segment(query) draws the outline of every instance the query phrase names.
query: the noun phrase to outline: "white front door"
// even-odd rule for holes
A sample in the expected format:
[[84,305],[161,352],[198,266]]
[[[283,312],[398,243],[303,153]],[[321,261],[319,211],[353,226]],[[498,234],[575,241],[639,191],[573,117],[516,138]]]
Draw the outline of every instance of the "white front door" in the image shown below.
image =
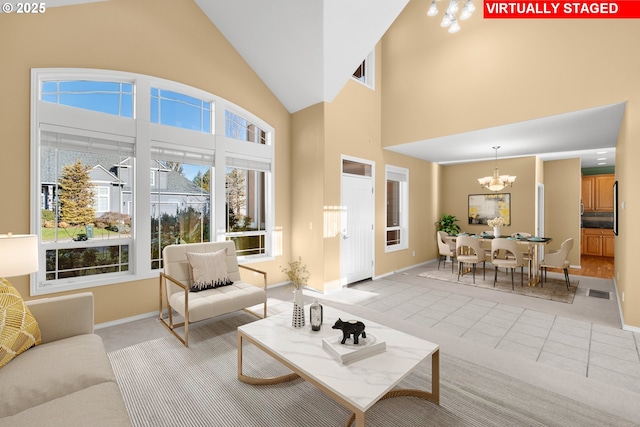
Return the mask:
[[341,204],[342,208],[341,229],[341,285],[345,286],[351,283],[373,277],[374,231],[374,203],[373,180],[372,176],[362,176],[347,174],[342,174]]

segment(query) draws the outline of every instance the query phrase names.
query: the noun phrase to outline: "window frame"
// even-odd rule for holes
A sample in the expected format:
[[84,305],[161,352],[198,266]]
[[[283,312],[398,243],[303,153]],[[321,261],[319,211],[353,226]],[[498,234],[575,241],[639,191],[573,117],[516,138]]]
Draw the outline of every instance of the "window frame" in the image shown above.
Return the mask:
[[[265,211],[265,255],[240,257],[239,261],[261,261],[274,259],[276,252],[274,245],[275,197],[275,129],[267,123],[239,106],[206,91],[179,83],[141,74],[106,70],[58,68],[31,69],[31,205],[35,207],[31,209],[31,233],[41,236],[41,201],[40,160],[38,154],[40,147],[40,124],[51,123],[62,128],[78,129],[89,134],[113,134],[135,139],[134,196],[133,202],[121,207],[121,213],[131,210],[131,242],[129,248],[129,270],[122,274],[102,274],[49,283],[44,280],[45,268],[31,275],[30,295],[40,295],[158,277],[159,270],[151,267],[151,236],[150,221],[152,182],[150,171],[153,165],[151,147],[158,142],[166,144],[180,144],[187,150],[202,150],[213,153],[211,168],[211,241],[226,241],[224,208],[225,202],[224,180],[225,160],[227,156],[242,157],[267,163],[271,166],[266,178]],[[75,80],[120,81],[133,84],[133,118],[126,118],[64,105],[41,101],[42,82],[49,80]],[[211,102],[212,117],[210,134],[150,122],[151,87],[173,91]],[[224,136],[225,110],[229,110],[259,127],[267,136],[266,145],[230,139]],[[45,265],[43,244],[39,243],[39,259],[41,267]]]
[[[385,252],[391,252],[409,249],[409,169],[385,164]],[[399,197],[398,216],[399,224],[394,226],[389,226],[387,223],[389,204],[388,181],[398,182]],[[391,231],[400,231],[400,242],[396,244],[388,245],[387,233]]]
[[[375,91],[375,48],[367,56],[358,66],[351,75],[351,79]],[[362,65],[364,63],[363,72],[363,77],[359,78],[355,77],[355,73]]]

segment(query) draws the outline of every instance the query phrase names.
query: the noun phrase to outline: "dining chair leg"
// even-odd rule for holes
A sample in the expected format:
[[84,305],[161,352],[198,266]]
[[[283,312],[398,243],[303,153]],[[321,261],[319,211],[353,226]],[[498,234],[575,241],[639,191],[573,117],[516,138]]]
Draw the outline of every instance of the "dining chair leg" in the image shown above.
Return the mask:
[[495,287],[497,279],[498,269],[498,267],[495,267],[494,280],[494,284],[493,282],[494,287]]
[[512,286],[512,290],[514,290],[514,270],[516,269],[512,268],[511,269],[511,274]]
[[521,265],[521,287],[523,287],[523,268]]
[[483,261],[483,280],[486,280],[486,261]]
[[473,279],[473,284],[475,284],[475,277],[476,267],[476,263],[473,263],[472,271]]
[[458,264],[458,273],[457,278],[458,282],[460,280],[460,276],[461,272],[462,271],[464,267],[462,266],[465,264],[459,261]]
[[566,286],[568,291],[570,287],[570,282],[569,277],[568,270],[566,267],[564,270]]

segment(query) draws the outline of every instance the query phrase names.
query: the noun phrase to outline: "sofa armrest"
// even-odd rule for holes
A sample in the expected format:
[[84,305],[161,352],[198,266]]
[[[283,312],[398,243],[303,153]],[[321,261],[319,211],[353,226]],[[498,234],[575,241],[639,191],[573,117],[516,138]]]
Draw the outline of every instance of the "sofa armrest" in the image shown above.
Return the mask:
[[31,312],[38,323],[41,331],[42,339],[42,344],[78,335],[94,333],[94,313],[93,294],[89,292],[75,294],[34,300],[26,302]]

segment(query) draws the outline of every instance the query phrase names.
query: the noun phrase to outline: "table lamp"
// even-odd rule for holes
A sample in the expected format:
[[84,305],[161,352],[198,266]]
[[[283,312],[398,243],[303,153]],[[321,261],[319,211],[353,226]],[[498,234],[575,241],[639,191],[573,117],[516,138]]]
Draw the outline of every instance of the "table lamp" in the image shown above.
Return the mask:
[[38,271],[38,240],[36,235],[15,235],[9,233],[5,235],[0,235],[0,277],[9,277],[25,275]]

